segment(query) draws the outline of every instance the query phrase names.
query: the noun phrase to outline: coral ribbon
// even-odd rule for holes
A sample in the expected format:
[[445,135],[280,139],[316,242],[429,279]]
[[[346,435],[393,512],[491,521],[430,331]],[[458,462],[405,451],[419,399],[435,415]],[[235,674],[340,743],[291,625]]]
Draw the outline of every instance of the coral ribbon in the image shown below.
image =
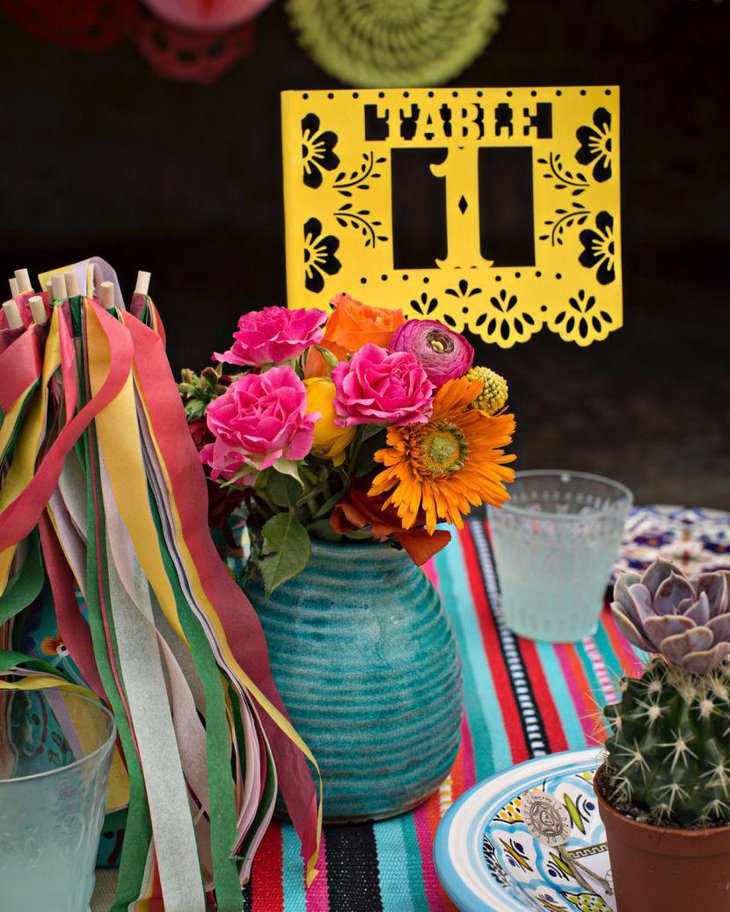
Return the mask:
[[321,782],[319,807],[305,757],[317,768],[315,759],[290,722],[272,678],[263,630],[253,608],[220,559],[207,529],[207,494],[203,473],[187,471],[190,461],[199,459],[186,425],[184,413],[159,337],[128,313],[123,318],[135,344],[135,370],[161,462],[167,470],[169,487],[173,494],[178,545],[190,561],[195,573],[192,579],[196,595],[210,620],[227,664],[264,710],[263,724],[270,742],[278,770],[281,790],[293,822],[302,842],[302,853],[307,862],[308,883],[314,879],[321,832]]

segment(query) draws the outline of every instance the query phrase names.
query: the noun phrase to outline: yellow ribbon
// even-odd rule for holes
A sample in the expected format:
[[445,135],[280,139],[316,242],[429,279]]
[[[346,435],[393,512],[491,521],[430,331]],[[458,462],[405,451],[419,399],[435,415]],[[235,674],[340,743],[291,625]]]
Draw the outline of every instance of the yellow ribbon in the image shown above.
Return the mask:
[[[317,875],[316,864],[321,841],[323,784],[316,758],[291,723],[257,686],[238,663],[229,646],[223,626],[203,587],[194,561],[187,546],[175,500],[170,497],[177,543],[196,602],[200,606],[214,631],[222,654],[228,665],[241,683],[276,724],[303,753],[314,767],[318,778],[319,794],[316,851],[307,861],[307,886],[311,884]],[[140,397],[160,465],[169,491],[173,491],[168,471],[156,440],[153,426],[144,399]],[[134,534],[128,523],[133,539]],[[124,481],[120,477],[119,484]],[[115,483],[112,477],[113,488]]]
[[[141,565],[150,582],[165,616],[177,634],[185,642],[177,612],[174,594],[166,574],[160,550],[157,531],[150,508],[146,472],[142,459],[133,386],[130,378],[122,392],[96,419],[98,439],[118,507],[132,538]],[[172,495],[170,501],[177,544],[194,597],[214,631],[221,653],[238,680],[279,727],[313,764],[319,780],[317,850],[307,863],[307,882],[311,884],[317,873],[315,866],[321,839],[322,813],[322,780],[315,757],[289,721],[258,687],[237,662],[230,648],[221,622],[202,585],[196,566],[185,541],[179,514]],[[92,392],[97,391],[104,375],[103,367],[92,354],[96,351],[102,331],[95,314],[89,307],[87,325],[90,375]],[[171,481],[154,435],[154,428],[143,400],[140,396],[168,491],[172,491]],[[125,434],[119,435],[119,427],[127,429]],[[133,376],[138,380],[136,369]]]
[[[19,496],[31,480],[35,471],[37,457],[45,434],[48,400],[48,389],[51,378],[61,363],[59,335],[59,312],[54,310],[45,349],[43,367],[39,388],[35,394],[21,431],[10,468],[0,490],[0,514]],[[18,545],[14,545],[0,552],[0,596],[7,586],[11,563]]]

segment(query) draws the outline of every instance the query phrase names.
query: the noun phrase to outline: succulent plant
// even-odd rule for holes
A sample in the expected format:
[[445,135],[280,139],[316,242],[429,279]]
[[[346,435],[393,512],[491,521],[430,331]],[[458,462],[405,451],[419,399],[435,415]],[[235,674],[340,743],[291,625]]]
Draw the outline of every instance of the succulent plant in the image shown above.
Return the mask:
[[658,559],[642,574],[628,572],[620,575],[615,585],[612,611],[619,627],[628,640],[641,649],[661,655],[669,662],[697,674],[706,674],[719,666],[730,653],[730,573],[725,571],[700,575],[690,581],[679,568],[668,562]]
[[657,657],[649,664],[640,678],[623,680],[621,703],[604,708],[604,714],[611,728],[611,734],[606,744],[607,756],[605,797],[616,810],[633,815],[643,822],[687,828],[730,824],[730,669],[727,662],[708,675],[696,675]]
[[622,678],[620,702],[603,710],[611,731],[605,746],[607,752],[603,790],[611,806],[644,822],[690,828],[730,824],[730,660],[730,616],[728,609],[729,573],[704,574],[690,580],[675,565],[658,560],[642,574],[624,573],[616,581],[612,611],[620,628],[632,644],[659,655],[650,661],[639,678]]

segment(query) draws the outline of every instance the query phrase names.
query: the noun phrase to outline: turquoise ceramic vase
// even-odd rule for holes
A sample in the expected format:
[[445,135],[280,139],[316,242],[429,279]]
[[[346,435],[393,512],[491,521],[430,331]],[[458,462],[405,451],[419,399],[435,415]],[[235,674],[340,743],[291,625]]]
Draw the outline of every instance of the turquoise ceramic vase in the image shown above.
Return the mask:
[[310,564],[300,576],[279,588],[267,601],[257,579],[246,589],[259,615],[267,638],[273,675],[295,726],[318,760],[324,783],[324,817],[331,822],[387,818],[411,809],[433,792],[448,775],[458,749],[462,711],[461,665],[451,626],[435,587],[404,552],[379,543],[336,544],[315,541]]

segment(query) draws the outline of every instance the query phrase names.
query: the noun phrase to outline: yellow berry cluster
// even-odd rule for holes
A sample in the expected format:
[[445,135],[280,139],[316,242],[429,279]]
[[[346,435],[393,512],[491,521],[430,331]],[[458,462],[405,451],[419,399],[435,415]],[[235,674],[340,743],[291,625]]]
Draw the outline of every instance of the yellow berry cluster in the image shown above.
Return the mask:
[[481,394],[474,400],[472,407],[483,411],[490,415],[495,415],[504,408],[508,398],[508,384],[504,378],[489,368],[478,366],[470,369],[466,375],[468,380],[479,380],[483,386]]

